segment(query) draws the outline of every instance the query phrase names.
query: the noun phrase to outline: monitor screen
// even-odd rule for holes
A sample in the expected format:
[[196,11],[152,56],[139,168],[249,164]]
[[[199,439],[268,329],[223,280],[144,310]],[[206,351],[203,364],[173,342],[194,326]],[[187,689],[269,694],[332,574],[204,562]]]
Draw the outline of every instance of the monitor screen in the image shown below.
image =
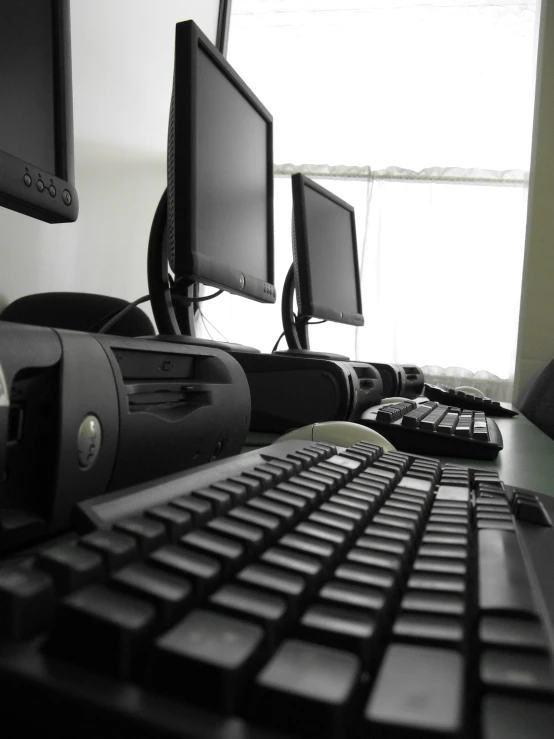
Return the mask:
[[293,244],[295,275],[299,318],[315,317],[355,325],[363,325],[363,321],[354,211],[353,207],[332,193],[301,174],[292,176],[293,208]]
[[19,0],[0,3],[0,205],[48,222],[74,221],[78,213],[78,201],[74,186],[69,7],[68,0]]
[[276,295],[273,273],[273,186],[272,117],[224,58],[191,20],[176,25],[175,67],[168,149],[168,227],[170,264],[177,277],[212,285],[259,301],[274,302]]

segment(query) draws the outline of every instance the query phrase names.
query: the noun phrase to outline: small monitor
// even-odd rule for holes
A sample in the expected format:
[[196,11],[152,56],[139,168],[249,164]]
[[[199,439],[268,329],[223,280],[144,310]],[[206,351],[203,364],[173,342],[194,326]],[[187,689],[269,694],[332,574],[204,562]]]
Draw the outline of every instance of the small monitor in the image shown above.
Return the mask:
[[74,184],[73,122],[72,104],[69,0],[19,0],[0,2],[0,205],[50,223],[75,221],[78,214],[78,199]]
[[175,277],[208,284],[251,299],[271,303],[275,302],[273,242],[273,152],[271,115],[216,48],[191,20],[176,25],[175,61],[168,144],[168,258]]
[[313,317],[359,326],[363,323],[354,208],[332,193],[301,174],[294,174],[292,178],[293,208],[293,248],[298,318],[306,320]]

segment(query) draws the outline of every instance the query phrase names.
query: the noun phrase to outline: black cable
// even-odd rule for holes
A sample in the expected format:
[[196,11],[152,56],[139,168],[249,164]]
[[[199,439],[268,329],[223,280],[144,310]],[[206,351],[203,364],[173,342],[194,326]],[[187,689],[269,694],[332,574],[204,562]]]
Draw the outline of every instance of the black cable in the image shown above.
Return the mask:
[[[95,333],[106,333],[128,313],[135,307],[151,299],[149,294],[132,302],[110,317],[106,317],[106,323],[103,318],[99,328]],[[192,302],[209,300],[221,294],[224,290],[220,290],[215,293],[201,298],[191,299],[178,295],[172,295],[172,299],[177,299],[188,304]],[[171,285],[170,292],[177,288],[182,278],[175,281],[170,276]]]
[[223,293],[223,290],[219,290],[207,296],[189,298],[178,294],[172,295],[172,299],[184,303],[188,305],[206,301],[210,300],[218,296]]
[[279,337],[277,341],[273,347],[271,351],[272,351],[272,353],[276,351],[282,338],[285,336],[285,332],[283,331]]
[[145,295],[129,304],[122,309],[118,312],[110,319],[100,327],[97,333],[106,333],[118,322],[134,308],[141,304],[150,300],[150,295]]

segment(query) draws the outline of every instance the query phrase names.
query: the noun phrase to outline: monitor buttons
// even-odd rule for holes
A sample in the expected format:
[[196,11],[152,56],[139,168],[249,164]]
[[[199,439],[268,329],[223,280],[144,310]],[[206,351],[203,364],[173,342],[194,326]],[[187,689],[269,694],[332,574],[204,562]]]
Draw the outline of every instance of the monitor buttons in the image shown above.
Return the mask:
[[30,187],[32,184],[32,180],[31,176],[27,173],[26,173],[23,178],[24,184],[28,187]]
[[51,197],[55,197],[56,195],[56,189],[54,185],[52,184],[51,184],[48,189],[49,193]]
[[66,189],[65,189],[62,194],[62,198],[65,205],[68,206],[70,205],[72,201],[72,197],[70,192]]
[[38,179],[36,185],[38,191],[42,193],[45,189],[45,185],[43,180],[42,179]]
[[239,277],[239,285],[240,289],[244,289],[245,285],[245,278],[243,274],[240,274]]

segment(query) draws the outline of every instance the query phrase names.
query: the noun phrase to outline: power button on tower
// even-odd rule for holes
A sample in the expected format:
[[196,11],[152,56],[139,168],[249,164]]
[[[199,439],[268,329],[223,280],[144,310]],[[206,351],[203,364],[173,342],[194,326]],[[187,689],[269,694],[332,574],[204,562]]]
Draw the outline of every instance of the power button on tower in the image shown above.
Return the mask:
[[78,432],[77,446],[79,466],[83,469],[90,469],[96,461],[101,447],[102,439],[102,432],[99,419],[94,414],[89,414],[83,419]]

